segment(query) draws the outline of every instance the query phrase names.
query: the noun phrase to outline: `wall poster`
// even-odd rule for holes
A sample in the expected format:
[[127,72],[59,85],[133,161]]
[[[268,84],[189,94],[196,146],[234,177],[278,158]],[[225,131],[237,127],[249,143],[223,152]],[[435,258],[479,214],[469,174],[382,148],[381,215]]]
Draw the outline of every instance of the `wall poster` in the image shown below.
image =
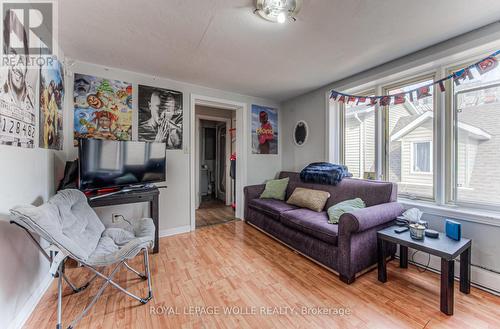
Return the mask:
[[63,117],[64,95],[64,73],[62,65],[58,60],[54,60],[41,67],[40,72],[39,97],[39,147],[48,149],[63,150]]
[[74,131],[75,145],[78,138],[90,138],[116,140],[126,141],[131,140],[132,130],[132,84],[125,82],[81,74],[75,74],[74,79]]
[[251,124],[252,134],[252,154],[278,154],[278,116],[277,109],[256,105],[252,105],[252,120]]
[[167,144],[167,149],[182,149],[183,119],[183,96],[181,92],[153,87],[139,85],[138,90],[139,119],[138,136],[139,141],[164,142]]

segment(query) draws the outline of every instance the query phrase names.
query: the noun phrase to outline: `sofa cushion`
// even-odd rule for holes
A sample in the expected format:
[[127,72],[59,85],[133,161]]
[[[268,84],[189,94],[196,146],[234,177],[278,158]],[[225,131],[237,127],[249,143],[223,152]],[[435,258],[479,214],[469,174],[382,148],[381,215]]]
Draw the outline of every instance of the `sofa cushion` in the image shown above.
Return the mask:
[[329,192],[322,191],[311,189],[302,188],[298,187],[294,191],[286,203],[298,206],[303,208],[307,208],[313,210],[317,212],[321,212],[324,208],[327,201],[330,196]]
[[281,213],[291,210],[298,209],[296,206],[288,204],[283,201],[272,199],[253,199],[248,202],[249,207],[264,213],[269,216],[279,221]]
[[268,199],[285,200],[287,185],[288,187],[289,177],[282,179],[271,180],[267,181],[266,185],[264,190],[260,196],[261,199]]
[[328,223],[328,217],[326,212],[317,212],[307,209],[297,209],[295,210],[287,211],[281,214],[280,221],[285,225],[312,236],[322,241],[336,246],[338,241],[338,225]]
[[326,205],[326,209],[342,201],[357,198],[361,198],[365,203],[367,207],[384,203],[397,201],[397,184],[390,182],[349,178],[344,178],[341,182],[336,185],[319,184],[305,183],[301,181],[298,173],[284,171],[280,173],[279,178],[289,177],[290,179],[287,189],[286,198],[289,198],[296,188],[300,187],[325,191],[329,192],[331,196],[328,200]]

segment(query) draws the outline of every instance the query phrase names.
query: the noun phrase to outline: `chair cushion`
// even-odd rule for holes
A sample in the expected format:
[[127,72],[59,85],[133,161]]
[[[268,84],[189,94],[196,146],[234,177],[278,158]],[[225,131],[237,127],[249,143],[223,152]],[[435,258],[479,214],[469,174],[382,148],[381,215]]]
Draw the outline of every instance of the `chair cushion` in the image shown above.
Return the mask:
[[264,213],[274,219],[279,221],[280,217],[280,214],[286,211],[297,209],[298,207],[288,204],[283,201],[272,199],[254,199],[249,201],[249,207]]
[[328,224],[328,217],[326,212],[317,212],[307,209],[297,209],[282,213],[280,219],[283,224],[287,226],[295,229],[325,242],[336,246],[338,242],[338,224]]
[[80,260],[85,261],[95,249],[105,228],[104,226],[94,211],[88,204],[86,196],[80,190],[69,189],[60,191],[58,194],[50,198],[48,202],[38,207],[29,206],[17,207],[11,210],[14,217],[18,217],[38,234],[39,234],[50,242],[60,246]]
[[96,248],[90,256],[87,262],[90,265],[106,265],[114,263],[124,258],[132,258],[143,248],[147,247],[152,249],[154,242],[155,227],[151,218],[144,218],[139,220],[134,221],[134,227],[129,226],[125,228],[115,227],[110,227],[105,229],[98,243]]

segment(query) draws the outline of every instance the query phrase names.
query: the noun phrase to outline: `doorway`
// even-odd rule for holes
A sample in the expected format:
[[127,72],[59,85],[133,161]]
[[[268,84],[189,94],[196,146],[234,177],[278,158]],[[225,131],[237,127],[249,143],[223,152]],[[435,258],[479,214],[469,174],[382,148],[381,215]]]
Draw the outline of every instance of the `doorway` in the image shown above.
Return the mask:
[[225,223],[236,219],[238,208],[236,185],[241,185],[237,175],[237,170],[232,171],[230,158],[236,154],[237,149],[241,142],[235,132],[238,125],[238,110],[222,107],[218,104],[196,104],[194,109],[195,133],[195,155],[194,160],[195,181],[193,194],[194,200],[194,229],[210,225]]

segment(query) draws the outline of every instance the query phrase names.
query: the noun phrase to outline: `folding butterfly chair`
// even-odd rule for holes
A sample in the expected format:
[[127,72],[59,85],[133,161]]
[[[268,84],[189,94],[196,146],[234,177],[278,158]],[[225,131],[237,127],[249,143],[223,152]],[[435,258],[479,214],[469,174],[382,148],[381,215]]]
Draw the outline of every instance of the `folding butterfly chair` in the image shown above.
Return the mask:
[[[155,228],[153,221],[149,218],[138,220],[126,228],[106,227],[88,204],[86,196],[80,190],[63,190],[53,197],[46,203],[38,207],[30,206],[16,207],[11,210],[11,222],[23,228],[31,239],[51,264],[50,273],[58,279],[57,320],[56,329],[62,329],[62,285],[64,280],[71,288],[76,293],[85,289],[97,278],[102,278],[104,282],[92,300],[82,312],[72,321],[68,328],[73,328],[86,314],[100,297],[107,286],[111,285],[145,305],[152,297],[152,292],[148,253],[148,248],[153,248]],[[122,265],[136,274],[143,279],[147,279],[149,292],[147,298],[140,298],[114,282],[113,278]],[[67,258],[71,258],[95,274],[87,283],[80,287],[76,287],[67,277],[64,272],[64,263]],[[136,256],[143,251],[145,273],[141,273],[130,266],[127,261]],[[115,265],[108,276],[98,271],[98,267],[105,267]],[[32,234],[38,235],[50,244],[45,249]]]

